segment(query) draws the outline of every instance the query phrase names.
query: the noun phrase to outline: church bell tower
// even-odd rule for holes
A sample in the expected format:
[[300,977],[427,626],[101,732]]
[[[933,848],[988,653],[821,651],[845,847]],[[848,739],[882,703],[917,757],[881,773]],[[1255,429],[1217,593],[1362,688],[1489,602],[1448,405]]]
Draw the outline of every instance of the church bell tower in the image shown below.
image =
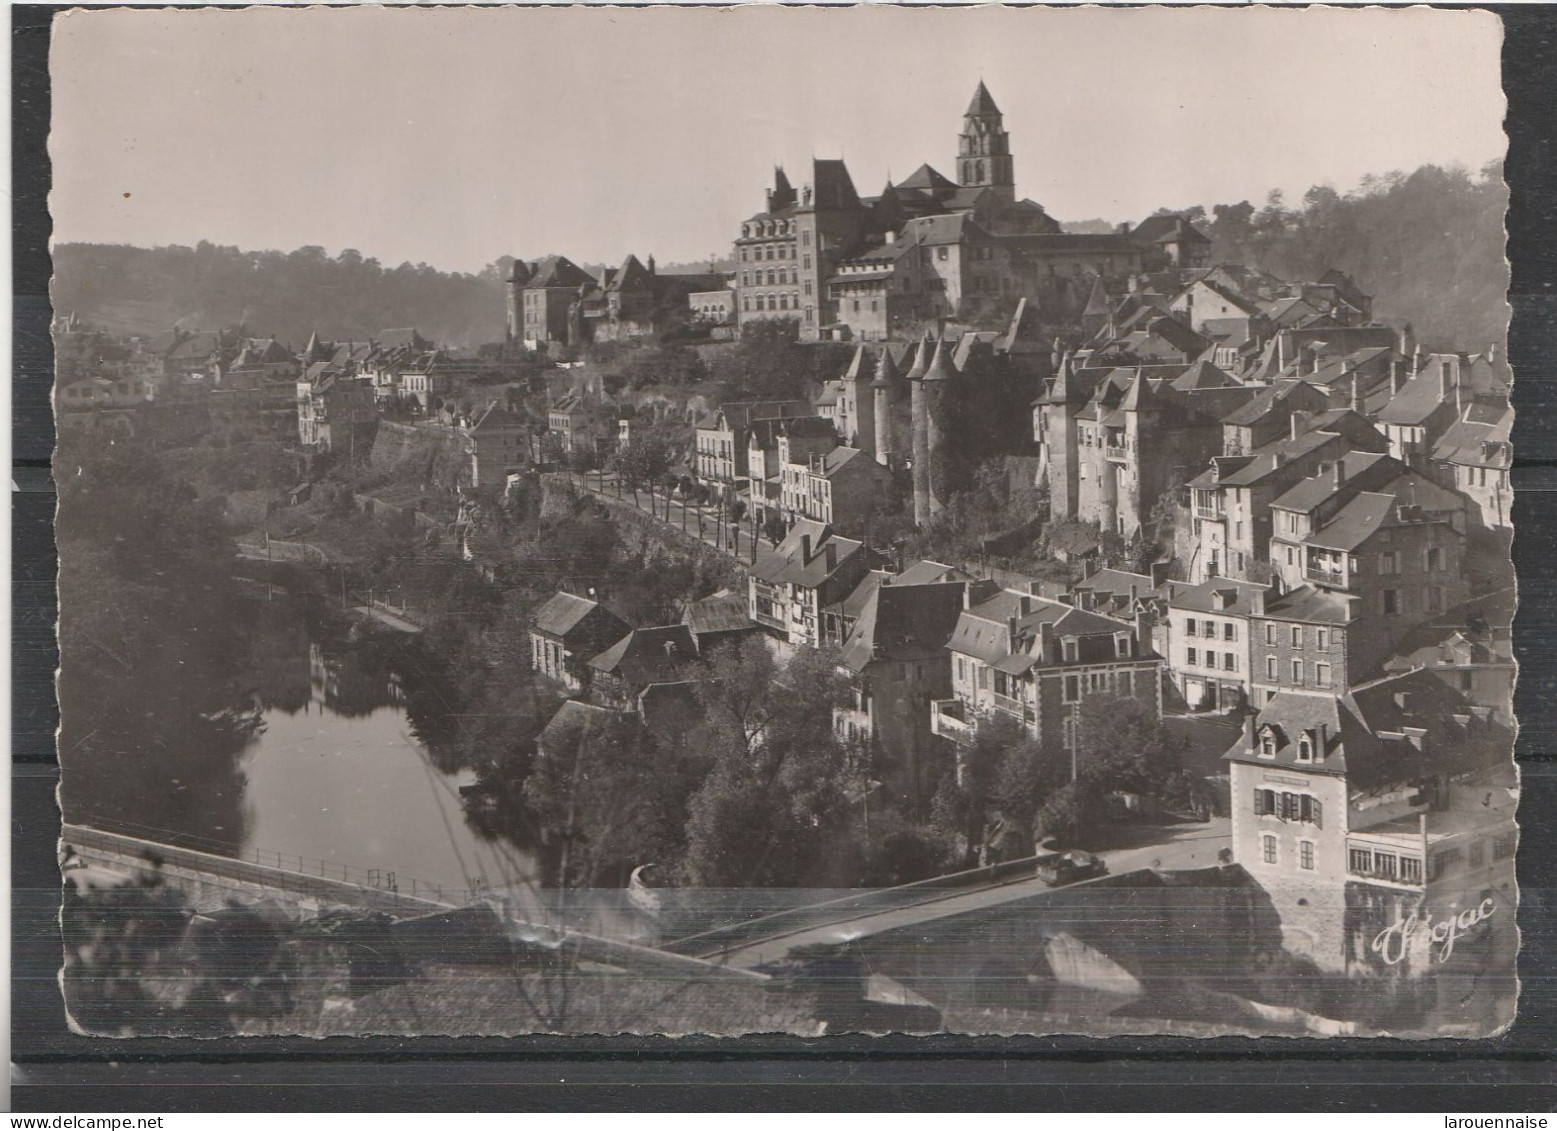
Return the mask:
[[1006,203],[1014,202],[1015,197],[1013,164],[1009,146],[1009,136],[1003,126],[1003,117],[984,84],[980,81],[964,117],[964,126],[959,140],[958,181],[964,187],[984,187],[996,190]]

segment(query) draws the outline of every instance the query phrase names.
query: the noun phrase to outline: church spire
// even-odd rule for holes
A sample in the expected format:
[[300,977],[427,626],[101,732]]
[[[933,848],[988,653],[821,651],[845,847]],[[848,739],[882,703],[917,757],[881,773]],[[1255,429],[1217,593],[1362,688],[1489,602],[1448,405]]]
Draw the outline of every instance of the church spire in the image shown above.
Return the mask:
[[1008,203],[1015,200],[1013,164],[1009,146],[1009,136],[1003,126],[1003,116],[981,79],[964,116],[964,126],[959,140],[958,181],[962,186],[992,189]]

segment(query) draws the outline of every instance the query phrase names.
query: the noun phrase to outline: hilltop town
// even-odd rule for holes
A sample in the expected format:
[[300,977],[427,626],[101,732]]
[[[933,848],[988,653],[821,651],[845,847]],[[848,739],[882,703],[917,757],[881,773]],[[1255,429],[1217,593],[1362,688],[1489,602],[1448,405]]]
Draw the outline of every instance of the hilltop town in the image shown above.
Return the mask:
[[473,350],[438,344],[411,327],[296,347],[239,327],[127,336],[65,314],[55,326],[61,447],[145,443],[192,469],[249,564],[319,569],[364,626],[428,639],[485,698],[459,717],[496,716],[523,683],[525,719],[510,736],[462,735],[482,776],[465,800],[500,815],[515,796],[539,819],[559,884],[654,887],[645,865],[681,886],[889,886],[1076,849],[1115,871],[1241,868],[1280,916],[1282,946],[1323,972],[1386,975],[1449,960],[1446,948],[1387,934],[1427,906],[1471,934],[1511,897],[1513,876],[1511,372],[1496,342],[1427,349],[1434,328],[1381,324],[1360,284],[1339,269],[1293,280],[1218,260],[1193,217],[1164,212],[1106,233],[1075,234],[1018,191],[1003,113],[980,81],[955,136],[954,177],[927,165],[862,197],[842,160],[814,159],[797,184],[780,168],[732,237],[728,269],[672,273],[636,253],[595,274],[562,256],[512,263],[503,342]]

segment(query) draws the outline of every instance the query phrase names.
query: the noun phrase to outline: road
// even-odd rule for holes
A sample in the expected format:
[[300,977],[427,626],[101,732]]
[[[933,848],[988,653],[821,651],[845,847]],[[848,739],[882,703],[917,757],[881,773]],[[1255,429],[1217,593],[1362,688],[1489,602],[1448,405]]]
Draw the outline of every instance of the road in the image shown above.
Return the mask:
[[[668,503],[662,487],[652,496],[653,517],[727,555],[744,565],[752,564],[752,534],[750,517],[745,519],[733,533],[726,522],[722,530],[716,520],[717,508],[705,505],[701,509],[672,498]],[[636,503],[632,491],[623,489],[619,498],[613,474],[578,473],[568,476],[572,484],[604,499],[635,507],[643,514],[650,514],[650,493],[645,490],[638,491]],[[764,539],[757,537],[759,556],[769,548]],[[666,521],[667,505],[670,517]]]
[[[965,913],[1053,891],[1035,876],[966,893],[935,896],[924,902],[794,932],[743,945],[713,960],[747,970],[779,959],[794,948],[807,945],[843,942],[893,929]],[[1111,874],[1121,874],[1142,869],[1184,870],[1217,865],[1219,850],[1230,845],[1230,821],[1226,818],[1216,818],[1204,824],[1186,826],[1159,842],[1096,853],[1107,862]]]

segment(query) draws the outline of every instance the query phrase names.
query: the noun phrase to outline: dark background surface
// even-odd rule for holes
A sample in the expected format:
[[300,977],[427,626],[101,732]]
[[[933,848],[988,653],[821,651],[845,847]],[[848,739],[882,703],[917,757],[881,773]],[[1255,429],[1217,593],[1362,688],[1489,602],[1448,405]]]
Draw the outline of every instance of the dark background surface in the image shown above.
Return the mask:
[[66,1027],[56,977],[61,955],[57,924],[54,589],[51,389],[47,44],[53,8],[12,8],[14,303],[13,450],[12,927],[13,1109],[19,1112],[314,1110],[1172,1110],[1549,1111],[1557,1104],[1557,929],[1551,912],[1557,893],[1557,614],[1557,240],[1557,158],[1552,135],[1557,93],[1557,11],[1550,7],[1485,5],[1505,19],[1504,80],[1508,101],[1509,253],[1513,266],[1509,355],[1515,371],[1515,557],[1521,599],[1514,639],[1521,670],[1516,700],[1523,785],[1519,858],[1522,993],[1517,1024],[1497,1039],[1411,1043],[1382,1040],[1223,1039],[769,1038],[666,1040],[599,1038],[284,1040],[107,1040],[73,1036]]

